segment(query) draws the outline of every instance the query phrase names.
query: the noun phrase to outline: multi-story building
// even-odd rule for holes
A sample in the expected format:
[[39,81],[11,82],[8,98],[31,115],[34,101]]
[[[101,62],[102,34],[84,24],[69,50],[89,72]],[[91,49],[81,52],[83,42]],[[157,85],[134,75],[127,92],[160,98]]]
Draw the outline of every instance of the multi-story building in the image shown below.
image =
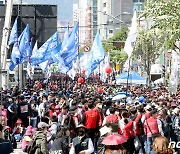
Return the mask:
[[143,3],[147,0],[133,0],[133,10],[143,10],[144,8],[143,7]]
[[113,36],[113,29],[112,18],[109,16],[107,16],[112,14],[112,11],[111,0],[104,0],[102,1],[98,1],[98,9],[97,13],[98,17],[98,28],[101,35],[101,37],[104,41],[105,40]]
[[99,0],[98,3],[98,28],[100,31],[101,35],[103,39],[108,39],[108,38],[113,36],[118,30],[125,26],[130,25],[133,12],[133,0]]
[[81,46],[82,47],[84,46],[92,43],[97,31],[97,0],[96,1],[86,0],[79,0],[79,2],[78,3],[73,5],[73,22],[79,22],[79,43]]
[[95,37],[98,29],[97,16],[97,9],[98,11],[97,6],[98,6],[97,3],[98,5],[98,0],[92,0],[92,7],[91,5],[92,11],[92,20],[91,24],[92,22],[92,26],[93,32],[92,30],[92,35],[93,41]]
[[76,23],[74,22],[79,22],[79,43],[81,47],[85,46],[86,44],[91,43],[91,38],[89,34],[89,27],[91,23],[89,21],[90,17],[89,19],[89,13],[90,13],[88,9],[89,9],[89,8],[87,4],[87,0],[79,0],[79,3],[73,5],[73,22]]

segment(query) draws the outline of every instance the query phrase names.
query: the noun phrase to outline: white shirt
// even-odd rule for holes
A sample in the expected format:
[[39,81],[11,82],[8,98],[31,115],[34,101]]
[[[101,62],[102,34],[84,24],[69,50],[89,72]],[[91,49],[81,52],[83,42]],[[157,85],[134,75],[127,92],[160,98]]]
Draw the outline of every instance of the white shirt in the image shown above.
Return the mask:
[[42,104],[41,102],[38,108],[38,114],[40,118],[43,117],[44,117],[45,112],[44,103],[43,101]]
[[[123,118],[119,121],[118,125],[121,130],[122,134],[123,133],[125,125],[126,125],[124,121],[124,118]],[[132,119],[127,118],[128,122],[132,121],[130,120]]]

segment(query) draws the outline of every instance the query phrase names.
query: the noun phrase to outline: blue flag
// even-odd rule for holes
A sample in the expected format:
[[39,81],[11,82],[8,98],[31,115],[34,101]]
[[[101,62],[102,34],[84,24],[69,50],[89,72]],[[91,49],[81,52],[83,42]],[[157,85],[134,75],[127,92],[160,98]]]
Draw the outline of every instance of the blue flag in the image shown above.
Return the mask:
[[79,23],[77,22],[70,36],[69,35],[69,39],[65,42],[65,44],[63,48],[61,48],[60,55],[64,60],[65,65],[67,65],[71,63],[72,63],[73,60],[78,56],[78,52],[79,40],[78,41],[79,36],[78,31],[79,27]]
[[61,51],[65,46],[67,42],[69,39],[69,26],[68,26],[64,34],[63,43],[62,41],[61,50],[60,51],[56,53],[52,53],[52,57],[54,61],[54,62],[61,63],[62,62]]
[[39,64],[39,66],[43,71],[44,73],[45,71],[49,65],[52,65],[50,64],[54,63],[52,59],[48,60],[47,60]]
[[86,78],[88,78],[92,72],[96,69],[102,60],[104,60],[105,56],[104,50],[102,44],[99,33],[97,33],[91,49],[91,50],[88,55],[88,60],[86,68]]
[[21,34],[18,39],[19,45],[19,50],[21,54],[22,60],[21,58],[22,62],[22,63],[27,62],[29,58],[32,54],[32,52],[30,40],[30,31],[29,24],[27,24],[26,28],[24,30]]
[[8,42],[9,45],[13,44],[18,41],[18,35],[17,26],[17,22],[18,18],[17,17],[13,25],[9,38],[9,44]]
[[59,40],[58,32],[57,32],[47,40],[36,52],[34,56],[33,54],[30,59],[31,66],[32,65],[37,65],[48,60],[52,59],[52,53],[55,54],[59,51],[60,51],[61,46],[61,42]]
[[13,71],[16,66],[16,65],[20,64],[21,60],[21,55],[19,49],[18,42],[15,42],[13,46],[12,53],[11,54],[11,58],[9,68],[9,70]]
[[71,63],[66,66],[64,63],[64,61],[61,62],[63,63],[59,62],[58,65],[58,71],[64,74],[65,74],[72,68],[72,64]]

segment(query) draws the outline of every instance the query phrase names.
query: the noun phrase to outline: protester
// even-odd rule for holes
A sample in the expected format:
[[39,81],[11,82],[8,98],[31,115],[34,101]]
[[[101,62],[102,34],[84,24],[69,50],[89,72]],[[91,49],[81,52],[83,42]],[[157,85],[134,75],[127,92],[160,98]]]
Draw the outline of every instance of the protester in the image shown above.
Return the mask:
[[47,140],[46,133],[47,135],[47,130],[49,126],[44,122],[39,122],[38,124],[38,128],[33,137],[33,139],[32,139],[35,144],[33,144],[33,145],[30,149],[29,147],[28,153],[30,153],[30,151],[34,151],[34,154],[49,154],[48,149]]
[[86,129],[83,125],[79,125],[76,129],[77,129],[77,134],[78,136],[74,138],[72,144],[69,154],[90,154],[94,152],[94,149],[93,144],[91,138],[88,138],[86,135]]
[[[0,107],[1,122],[3,126],[3,135],[6,139],[13,140],[10,136],[19,135],[23,138],[23,150],[32,143],[30,140],[30,132],[27,131],[29,125],[32,125],[36,131],[32,141],[35,136],[39,136],[44,138],[43,147],[51,149],[52,153],[58,150],[65,149],[66,153],[70,150],[75,138],[81,138],[76,129],[80,124],[83,124],[87,131],[83,137],[90,138],[93,145],[93,153],[98,153],[99,148],[102,147],[101,141],[104,136],[100,136],[100,131],[103,126],[111,128],[111,134],[120,134],[126,137],[127,141],[123,146],[121,152],[142,154],[140,153],[149,153],[153,150],[152,146],[155,141],[155,137],[159,135],[164,135],[170,141],[179,142],[180,134],[179,126],[180,124],[179,111],[180,107],[179,103],[180,97],[179,98],[180,92],[175,95],[171,95],[169,91],[163,86],[159,85],[155,88],[140,85],[130,86],[126,90],[126,86],[113,85],[108,83],[103,83],[95,76],[87,80],[82,84],[76,82],[80,74],[75,77],[74,81],[67,76],[62,74],[58,75],[52,75],[51,79],[46,82],[42,80],[31,80],[27,86],[20,90],[17,86],[11,89],[2,91],[4,108]],[[117,91],[128,95],[128,97],[113,101],[113,96],[116,96]],[[40,128],[36,129],[39,121],[49,124],[48,131],[46,127],[42,129]],[[103,91],[102,93],[97,92],[99,87],[102,87]],[[41,141],[40,137],[39,137],[38,141],[39,145]],[[33,88],[35,81],[36,83],[35,90]],[[178,153],[178,148],[174,150]],[[7,113],[3,112],[7,109]],[[16,141],[21,141],[21,138]],[[65,140],[66,144],[62,141]]]
[[52,116],[51,118],[50,116],[50,126],[49,131],[50,129],[51,140],[54,140],[55,139],[57,134],[60,130],[60,123],[59,125],[58,120],[56,116]]
[[169,143],[166,137],[160,136],[158,137],[156,137],[153,144],[153,151],[152,149],[151,154],[173,154],[174,153],[172,149],[167,147],[169,146]]
[[146,120],[144,126],[145,124],[145,133],[147,137],[146,140],[146,154],[150,154],[150,152],[152,149],[152,147],[151,147],[154,141],[155,137],[160,136],[160,135],[164,136],[164,134],[162,128],[162,124],[160,120],[158,119],[157,118],[157,110],[153,110],[149,113],[151,114],[150,118],[149,118]]
[[25,152],[27,152],[27,148],[30,141],[32,140],[33,134],[32,128],[29,128],[28,130],[28,127],[26,131],[24,137],[23,135],[22,144],[22,150]]
[[12,103],[8,106],[8,112],[7,117],[8,115],[8,122],[7,120],[8,126],[11,126],[9,127],[14,128],[16,122],[18,118],[18,107],[19,97],[18,97],[14,100],[16,101],[13,101],[12,97],[10,101],[10,99],[8,100]]
[[11,154],[9,153],[13,152],[13,148],[12,143],[8,140],[3,139],[3,133],[2,135],[3,129],[3,127],[0,123],[0,152],[3,152],[3,154]]
[[30,105],[29,104],[25,99],[23,95],[21,95],[20,98],[20,102],[18,104],[18,115],[20,119],[21,119],[24,126],[25,127],[27,127],[29,124],[29,120],[26,120],[30,118]]
[[57,153],[65,154],[69,154],[70,142],[70,132],[68,128],[66,128],[62,127],[60,131],[58,133],[51,147],[50,154]]
[[16,141],[20,141],[22,138],[24,134],[25,128],[21,120],[22,119],[18,119],[16,123],[12,133],[16,140]]
[[35,101],[35,99],[33,95],[29,101],[30,107],[30,125],[31,125],[35,128],[36,128],[38,120],[38,105]]

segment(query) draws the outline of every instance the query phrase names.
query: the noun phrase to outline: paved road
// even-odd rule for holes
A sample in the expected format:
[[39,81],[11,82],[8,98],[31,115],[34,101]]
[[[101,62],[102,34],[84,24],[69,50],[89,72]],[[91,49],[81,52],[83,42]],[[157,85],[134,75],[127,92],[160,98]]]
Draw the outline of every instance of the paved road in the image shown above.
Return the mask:
[[14,152],[10,154],[26,154],[28,153],[24,153],[21,148],[21,142],[18,142],[17,145],[17,149],[14,149]]
[[28,153],[24,153],[21,149],[14,149],[14,152],[10,154],[26,154]]

